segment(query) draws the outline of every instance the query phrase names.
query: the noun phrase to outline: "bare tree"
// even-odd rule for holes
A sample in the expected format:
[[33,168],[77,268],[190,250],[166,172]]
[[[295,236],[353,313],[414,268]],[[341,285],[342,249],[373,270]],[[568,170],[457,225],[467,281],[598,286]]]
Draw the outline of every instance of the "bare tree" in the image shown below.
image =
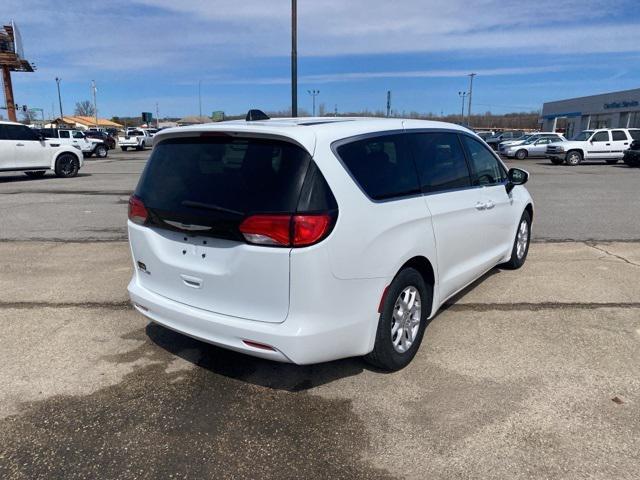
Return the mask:
[[88,100],[84,100],[76,103],[74,114],[77,116],[84,116],[91,117],[95,115],[95,110],[92,102]]

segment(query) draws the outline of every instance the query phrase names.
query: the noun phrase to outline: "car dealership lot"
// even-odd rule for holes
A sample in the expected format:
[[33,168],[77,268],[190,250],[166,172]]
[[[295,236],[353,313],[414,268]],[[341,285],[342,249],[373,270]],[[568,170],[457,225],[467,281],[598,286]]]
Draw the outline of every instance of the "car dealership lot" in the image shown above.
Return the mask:
[[606,165],[554,166],[544,160],[509,162],[533,173],[528,187],[535,199],[534,240],[527,263],[520,272],[493,270],[434,318],[413,364],[396,374],[379,374],[357,359],[303,367],[271,363],[218,349],[150,324],[129,307],[125,289],[131,270],[125,227],[126,201],[150,152],[111,152],[108,159],[87,161],[78,178],[30,180],[23,175],[0,174],[0,323],[5,328],[0,343],[0,478],[152,478],[156,477],[301,478],[319,475],[329,478],[613,478],[635,478],[640,458],[640,229],[638,225],[640,169]]

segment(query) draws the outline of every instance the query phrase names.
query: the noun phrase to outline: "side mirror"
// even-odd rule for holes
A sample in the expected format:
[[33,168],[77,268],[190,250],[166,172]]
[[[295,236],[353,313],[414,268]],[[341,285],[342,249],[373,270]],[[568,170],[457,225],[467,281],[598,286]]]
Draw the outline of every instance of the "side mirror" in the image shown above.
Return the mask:
[[38,133],[38,137],[39,141],[45,141],[46,138],[45,138],[44,134],[40,133],[39,135]]
[[517,168],[511,168],[507,174],[507,183],[505,186],[507,193],[510,193],[516,185],[521,185],[526,184],[529,178],[529,174],[527,171]]

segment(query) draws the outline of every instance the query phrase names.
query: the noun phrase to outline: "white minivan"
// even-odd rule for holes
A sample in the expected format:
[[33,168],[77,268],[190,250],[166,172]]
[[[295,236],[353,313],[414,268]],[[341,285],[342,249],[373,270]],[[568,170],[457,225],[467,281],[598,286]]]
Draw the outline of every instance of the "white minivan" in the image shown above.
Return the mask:
[[154,322],[218,346],[277,361],[310,364],[359,355],[385,370],[397,370],[408,364],[418,350],[428,321],[444,302],[496,265],[519,269],[527,258],[534,204],[524,185],[529,175],[521,169],[508,169],[477,135],[462,127],[445,123],[402,119],[316,118],[251,120],[256,115],[248,115],[248,120],[169,129],[156,133],[154,149],[129,204],[128,231],[135,272],[128,288],[134,307]]

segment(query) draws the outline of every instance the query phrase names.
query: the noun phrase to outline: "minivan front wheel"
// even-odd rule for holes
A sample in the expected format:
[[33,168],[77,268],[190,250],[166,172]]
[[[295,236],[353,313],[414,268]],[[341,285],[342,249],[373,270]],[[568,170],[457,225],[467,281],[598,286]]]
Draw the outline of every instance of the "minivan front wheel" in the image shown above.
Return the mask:
[[519,269],[525,263],[529,248],[531,233],[531,218],[529,212],[525,210],[523,213],[519,223],[513,245],[510,259],[508,262],[501,265],[502,268],[511,269]]
[[384,370],[395,371],[403,368],[410,363],[420,346],[431,307],[432,295],[432,287],[426,284],[421,274],[413,268],[405,268],[399,273],[388,287],[383,304],[382,312],[379,319],[375,342],[373,351],[365,357],[366,361]]

